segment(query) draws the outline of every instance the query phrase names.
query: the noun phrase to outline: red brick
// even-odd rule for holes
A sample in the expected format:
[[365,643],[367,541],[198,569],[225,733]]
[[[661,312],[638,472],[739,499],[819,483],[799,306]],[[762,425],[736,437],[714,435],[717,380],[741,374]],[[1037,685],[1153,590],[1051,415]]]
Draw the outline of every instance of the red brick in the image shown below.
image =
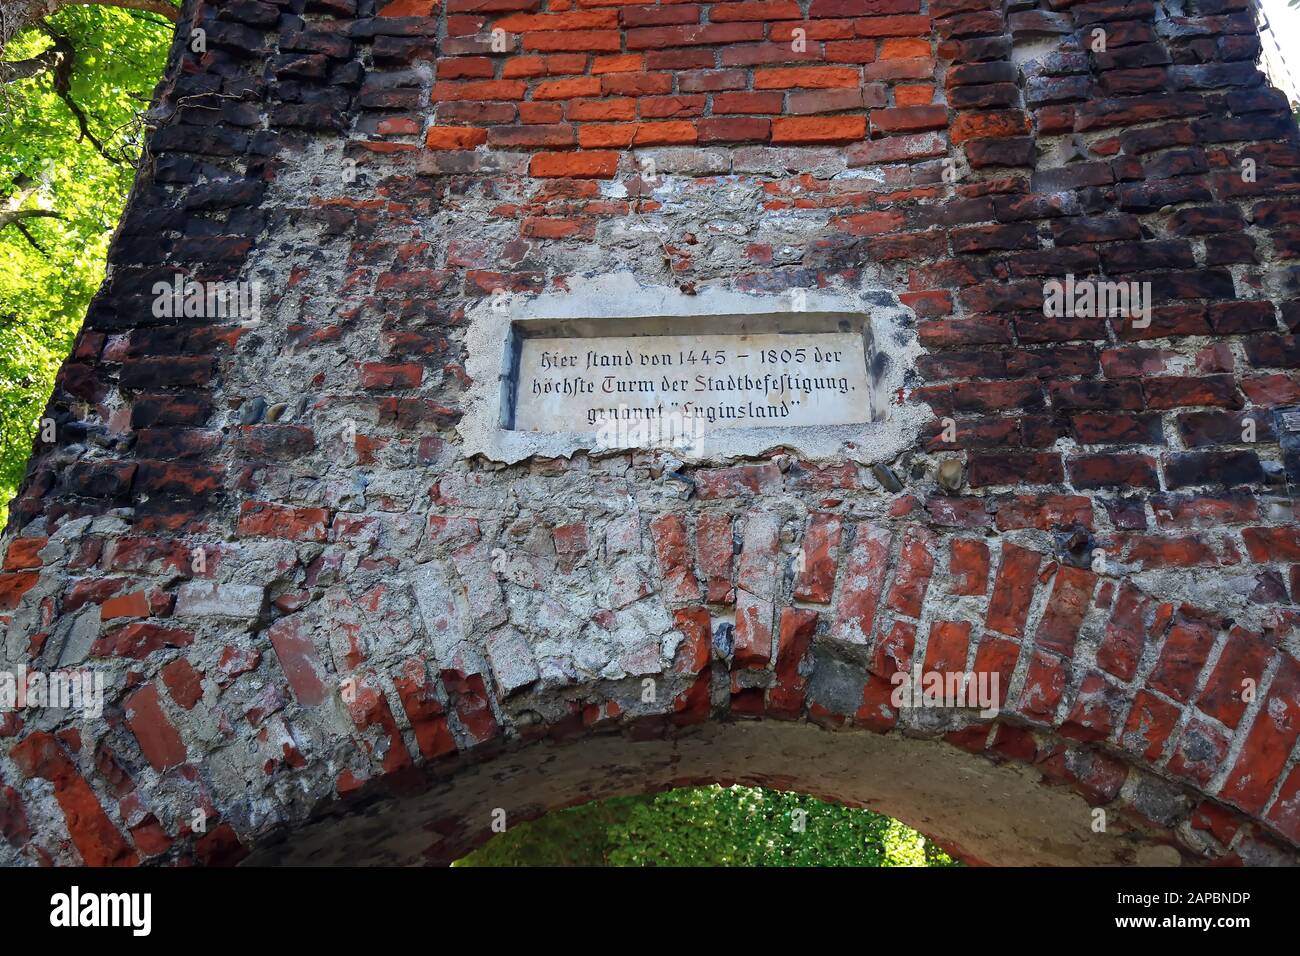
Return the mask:
[[101,620],[129,617],[150,617],[150,604],[148,596],[144,591],[137,591],[108,598],[100,607],[100,614]]
[[778,491],[782,485],[782,476],[779,468],[771,462],[757,465],[740,465],[726,468],[703,469],[695,473],[697,496],[702,500],[772,493]]
[[[830,63],[848,63],[869,64],[874,62],[876,58],[876,44],[874,40],[858,40],[840,40],[828,42],[825,47],[825,60]],[[885,105],[881,103],[876,105]]]
[[844,232],[853,235],[875,235],[896,230],[904,224],[904,217],[897,211],[874,211],[852,215],[834,220],[832,224]]
[[736,667],[764,666],[772,655],[774,603],[776,592],[779,521],[760,512],[753,512],[745,523],[736,581],[736,617],[734,663]]
[[662,585],[660,594],[669,603],[681,603],[700,600],[700,586],[695,576],[688,543],[686,523],[681,514],[665,514],[651,522],[652,537],[661,570]]
[[920,617],[925,596],[934,567],[934,551],[936,540],[932,532],[922,526],[912,525],[905,532],[893,583],[886,604],[900,613],[913,617]]
[[173,700],[186,711],[192,709],[202,697],[201,676],[184,657],[175,660],[164,666],[161,671],[163,682],[167,687]]
[[952,580],[950,591],[953,595],[984,595],[987,589],[990,564],[990,553],[987,545],[980,540],[954,538],[951,542],[950,573]]
[[1148,686],[1181,703],[1187,702],[1212,646],[1218,629],[1215,624],[1180,612],[1168,634],[1156,665],[1147,682]]
[[[379,757],[378,751],[382,749],[381,765],[384,773],[395,773],[411,766],[411,759],[382,687],[376,676],[370,672],[364,672],[353,684],[352,693],[344,696],[344,704],[356,728],[363,732],[373,728],[376,736],[366,733],[359,735],[361,746],[367,751]],[[376,739],[387,741],[382,748],[377,746]]]
[[768,140],[771,130],[771,121],[767,119],[748,117],[708,117],[698,121],[697,127],[699,142],[704,144],[722,142],[759,142]]
[[733,44],[748,41],[762,40],[765,27],[759,23],[733,22],[735,23],[650,27],[629,29],[625,31],[627,50],[660,49],[679,46]]
[[531,175],[541,178],[595,178],[608,179],[614,177],[618,163],[618,152],[575,152],[573,153],[538,153],[531,158],[530,169]]
[[1207,722],[1193,718],[1184,729],[1167,765],[1172,773],[1191,779],[1204,788],[1219,768],[1227,754],[1229,738],[1220,728]]
[[39,576],[36,571],[7,574],[0,574],[0,611],[10,611],[17,608],[24,594],[37,583]]
[[155,651],[164,647],[180,648],[190,645],[194,639],[193,633],[181,629],[169,628],[146,622],[134,622],[104,633],[92,646],[92,655],[99,657],[113,656],[143,659]]
[[1035,644],[1053,650],[1067,657],[1072,655],[1075,643],[1084,618],[1089,608],[1098,577],[1088,570],[1063,565],[1057,573],[1047,606],[1035,634]]
[[695,143],[698,137],[694,124],[687,121],[665,121],[667,122],[637,123],[633,145],[638,147],[689,144]]
[[515,13],[496,20],[493,24],[493,29],[500,29],[510,33],[525,33],[529,32],[616,29],[619,25],[619,16],[617,10],[589,10],[546,14],[534,13]]
[[494,126],[487,130],[487,140],[493,147],[508,148],[524,147],[522,148],[571,146],[578,140],[572,126],[561,124],[535,124],[522,126]]
[[1014,530],[1026,528],[1050,530],[1077,526],[1087,528],[1093,527],[1092,502],[1088,497],[1073,495],[1015,495],[1008,499],[998,503],[996,514],[996,524],[999,530]]
[[873,674],[868,674],[863,690],[862,699],[854,715],[855,724],[876,733],[885,733],[897,725],[897,712],[893,707],[891,702],[894,694],[895,686],[888,681]]
[[1148,641],[1158,639],[1174,613],[1171,604],[1161,604],[1146,596],[1129,582],[1123,582],[1110,619],[1097,652],[1097,662],[1100,667],[1124,681],[1131,680],[1135,675],[1138,662]]
[[93,867],[112,866],[134,866],[138,861],[137,855],[106,814],[97,797],[53,735],[45,732],[30,733],[12,749],[9,755],[16,767],[27,778],[38,777],[52,783],[55,800],[63,813],[70,838],[84,865]]
[[[477,79],[494,78],[496,71],[494,62],[486,57],[454,57],[439,59],[436,63],[436,73],[439,80]],[[413,134],[419,132],[419,122],[408,118],[392,118],[381,121],[375,129],[379,134]],[[516,57],[511,64],[516,66],[522,58]],[[520,72],[514,75],[531,75]]]
[[[415,363],[404,363],[392,364],[372,362],[362,364],[360,382],[362,388],[369,390],[380,390],[414,388],[418,387],[422,379],[423,367]],[[487,131],[480,131],[485,138]]]
[[394,685],[405,713],[415,734],[418,749],[423,757],[430,760],[453,754],[457,749],[447,721],[445,709],[437,696],[435,683],[423,658],[413,657],[405,660],[394,678]]
[[601,92],[601,81],[596,77],[580,77],[570,79],[552,80],[540,83],[533,89],[532,96],[533,101],[548,100],[563,100],[579,97],[592,97],[599,96]]
[[1027,115],[1019,111],[988,111],[984,112],[960,112],[949,128],[949,134],[953,144],[958,145],[977,138],[1002,138],[1026,135],[1030,131]]
[[674,627],[684,636],[676,650],[673,669],[675,673],[692,674],[699,674],[709,666],[712,654],[710,615],[706,607],[683,608],[674,612]]
[[913,653],[915,649],[916,625],[905,620],[896,620],[888,632],[880,635],[873,646],[867,666],[867,671],[889,682],[896,673],[905,672],[911,669]]
[[1221,791],[1221,798],[1253,814],[1261,813],[1274,788],[1300,732],[1300,664],[1284,654],[1235,763]]
[[732,92],[715,94],[712,103],[714,114],[771,114],[783,112],[783,93]]
[[607,56],[598,56],[593,59],[590,71],[592,75],[600,75],[610,73],[639,73],[645,69],[645,57],[641,54],[618,54]]
[[[1296,765],[1291,771],[1284,782],[1272,807],[1267,814],[1268,820],[1282,833],[1294,843],[1300,844],[1300,765]],[[1219,841],[1225,844],[1231,840],[1230,839]]]
[[915,133],[948,128],[948,108],[941,105],[928,105],[870,111],[870,119],[873,130],[878,130],[888,133]]
[[1062,698],[1069,671],[1061,659],[1051,653],[1035,650],[1032,655],[1021,694],[1018,710],[1032,719],[1045,722],[1051,721]]
[[899,36],[910,37],[926,37],[932,32],[932,23],[929,16],[921,15],[899,15],[895,16],[868,16],[854,20],[855,33],[860,36],[877,37]]
[[562,555],[581,555],[589,551],[590,545],[588,526],[584,523],[579,522],[555,527],[552,531],[553,542],[556,552]]
[[641,119],[658,119],[696,117],[703,114],[706,101],[705,95],[677,95],[677,96],[643,97],[638,101]]
[[887,60],[868,64],[863,67],[863,76],[865,81],[932,80],[935,69],[935,59],[931,57],[921,58]]
[[1231,632],[1197,704],[1198,709],[1229,727],[1236,728],[1249,704],[1244,698],[1248,687],[1254,693],[1259,687],[1272,650],[1259,635],[1235,626]]
[[932,104],[935,90],[933,84],[918,84],[914,85],[899,85],[895,87],[895,99],[896,105],[902,107],[923,106]]
[[42,561],[38,553],[48,542],[48,537],[23,537],[14,539],[10,544],[4,559],[3,570],[7,572],[33,569],[41,567]]
[[1295,562],[1300,561],[1300,527],[1292,526],[1269,528],[1247,528],[1242,531],[1242,537],[1253,561],[1263,563],[1278,561]]
[[1022,548],[1006,541],[1002,547],[1002,557],[989,604],[986,625],[991,629],[1013,637],[1019,637],[1023,635],[1034,593],[1041,556],[1036,552]]
[[262,536],[295,540],[326,541],[328,536],[329,517],[327,510],[320,508],[297,508],[256,501],[246,501],[241,504],[238,525],[238,534],[246,536]]
[[847,39],[855,36],[852,21],[846,19],[834,20],[787,22],[770,23],[768,30],[769,41],[789,44],[795,37],[794,30],[802,30],[804,39],[814,41],[832,39]]
[[389,0],[380,5],[376,15],[380,17],[425,17],[432,16],[437,6],[437,0]]
[[833,514],[818,513],[811,516],[801,547],[802,567],[796,566],[797,572],[794,587],[794,598],[798,600],[824,604],[829,602],[833,594],[842,528],[842,520]]
[[782,609],[779,626],[777,658],[775,666],[776,682],[768,694],[767,711],[770,715],[785,719],[794,719],[801,712],[805,697],[806,681],[799,673],[799,665],[806,653],[816,631],[818,615],[815,611],[790,607]]
[[485,682],[481,674],[471,673],[456,669],[444,669],[441,673],[442,680],[448,691],[461,724],[475,745],[485,743],[497,735],[498,726],[490,704]]
[[821,89],[859,86],[860,82],[860,72],[856,69],[848,67],[793,67],[789,68],[772,68],[754,71],[753,82],[755,90],[790,89]]
[[562,30],[558,31],[528,31],[523,34],[523,48],[527,50],[547,52],[569,51],[588,53],[618,53],[622,47],[622,34],[616,30]]
[[923,669],[927,672],[935,671],[947,674],[964,672],[968,654],[971,625],[968,621],[952,622],[935,621],[931,624]]
[[672,93],[673,77],[670,73],[607,74],[602,77],[601,90],[604,95],[639,96]]
[[798,3],[793,0],[748,0],[748,2],[726,2],[713,4],[709,9],[709,20],[716,23],[738,21],[772,21],[802,19],[802,12]]
[[734,547],[731,515],[711,512],[702,514],[698,517],[696,527],[696,548],[700,571],[705,579],[707,601],[711,603],[728,604],[734,601],[732,570]]
[[1114,729],[1116,712],[1123,699],[1122,693],[1107,683],[1103,676],[1096,672],[1091,672],[1083,680],[1070,713],[1059,729],[1064,736],[1085,741],[1097,741],[1109,738]]
[[1194,810],[1190,820],[1193,829],[1210,833],[1223,847],[1231,843],[1240,826],[1240,818],[1230,810],[1207,800],[1201,802]]
[[879,54],[880,59],[904,59],[930,56],[932,52],[929,39],[888,39],[881,42]]
[[[520,123],[528,125],[556,125],[564,118],[566,105],[558,102],[536,103],[519,103],[518,114],[518,119]],[[507,114],[500,122],[510,122],[514,118],[512,114]]]
[[891,534],[886,530],[864,522],[856,525],[854,537],[848,553],[836,609],[837,614],[832,630],[832,636],[837,640],[852,644],[869,644],[873,635],[877,604],[880,599],[888,564]]
[[187,752],[184,744],[175,728],[163,711],[157,684],[150,683],[136,691],[127,699],[125,706],[126,722],[139,743],[144,756],[155,770],[161,772],[184,763],[187,757]]
[[979,641],[972,670],[977,676],[981,674],[998,675],[996,707],[1001,708],[1007,699],[1012,677],[1020,654],[1020,645],[1011,640],[991,635],[986,635]]
[[324,677],[326,672],[320,661],[309,627],[305,628],[293,617],[288,617],[274,623],[267,633],[289,685],[299,703],[305,707],[317,706],[325,700],[328,695]]
[[772,143],[796,144],[839,143],[863,139],[866,132],[866,117],[836,116],[835,117],[779,118],[772,121]]
[[576,100],[565,105],[565,117],[571,121],[613,121],[634,119],[636,114],[636,100],[632,98],[598,99]]

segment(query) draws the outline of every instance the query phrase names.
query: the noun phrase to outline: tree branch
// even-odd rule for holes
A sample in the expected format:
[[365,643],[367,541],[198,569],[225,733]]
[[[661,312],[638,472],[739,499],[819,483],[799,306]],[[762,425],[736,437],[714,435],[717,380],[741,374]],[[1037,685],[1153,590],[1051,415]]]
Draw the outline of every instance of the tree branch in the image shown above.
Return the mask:
[[21,208],[26,201],[36,192],[37,182],[24,173],[19,173],[13,183],[13,192],[0,206],[0,231],[12,223],[20,223],[24,220],[38,218],[63,218],[58,212],[36,208]]
[[20,233],[34,250],[42,256],[48,258],[48,253],[37,241],[28,228],[21,222],[17,222],[16,227]]
[[11,62],[0,61],[0,84],[6,83],[38,76],[57,66],[62,54],[57,48],[49,48],[36,56],[28,59]]
[[13,223],[34,218],[64,218],[58,213],[50,210],[36,209],[15,209],[11,210],[0,210],[0,230]]
[[76,56],[76,50],[70,39],[54,30],[47,22],[41,20],[39,27],[54,40],[54,49],[62,53],[52,74],[54,91],[65,104],[76,119],[80,133],[79,139],[86,139],[108,161],[121,165],[123,160],[110,154],[104,144],[91,132],[88,120],[84,112],[71,96],[71,85]]
[[0,58],[12,39],[36,22],[57,12],[64,7],[75,5],[101,5],[156,14],[173,23],[179,22],[180,8],[168,0],[0,0]]

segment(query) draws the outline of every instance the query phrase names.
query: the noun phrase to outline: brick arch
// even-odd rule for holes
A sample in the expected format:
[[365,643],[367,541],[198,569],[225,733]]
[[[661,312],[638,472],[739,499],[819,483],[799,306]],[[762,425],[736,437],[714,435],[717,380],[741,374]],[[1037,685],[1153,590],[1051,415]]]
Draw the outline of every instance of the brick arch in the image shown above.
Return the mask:
[[[491,645],[482,677],[452,668],[433,676],[422,658],[404,660],[391,678],[410,728],[400,727],[368,671],[350,717],[371,736],[370,780],[340,775],[337,801],[317,809],[317,820],[271,830],[252,862],[451,861],[490,835],[490,812],[500,807],[513,822],[586,800],[675,786],[736,782],[796,790],[889,813],[924,830],[964,860],[1000,864],[1279,862],[1294,854],[1297,772],[1277,777],[1296,736],[1295,699],[1300,671],[1272,634],[1252,634],[1196,607],[1159,603],[1136,589],[1007,542],[992,567],[982,539],[953,537],[948,560],[930,561],[932,533],[919,525],[838,527],[830,515],[813,514],[803,541],[813,554],[803,572],[784,574],[791,601],[778,609],[775,635],[746,624],[779,548],[763,513],[745,518],[733,574],[711,580],[736,595],[734,644],[724,655],[709,609],[689,603],[708,591],[693,568],[706,566],[718,529],[698,515],[695,566],[683,516],[673,514],[650,525],[664,579],[677,581],[676,649],[652,683],[672,694],[670,701],[646,703],[644,678],[582,687],[533,711],[535,664],[518,658],[528,647]],[[966,711],[902,711],[890,705],[891,674],[922,660],[926,670],[998,671],[1003,677],[1002,712],[992,721]],[[289,682],[299,700],[314,698],[321,661],[289,666]],[[1261,687],[1255,705],[1242,701],[1241,682],[1249,677]],[[1104,835],[1090,830],[1095,807],[1106,810]],[[557,543],[576,534],[570,526],[554,529]],[[874,633],[874,641],[845,638],[848,631]]]
[[[1034,857],[1004,811],[1000,840],[973,837],[921,773],[932,743],[955,773],[986,774],[1037,799],[1039,777],[1082,794],[1062,815],[1101,805],[1132,846],[1172,846],[1189,862],[1294,859],[1298,838],[1296,610],[1300,546],[1291,499],[1297,322],[1296,125],[1250,62],[1259,43],[1243,2],[999,5],[974,0],[632,5],[502,0],[377,5],[367,0],[189,3],[182,21],[206,30],[206,54],[177,41],[159,96],[148,161],[111,250],[112,275],[93,303],[48,407],[57,439],[40,443],[10,517],[0,590],[5,668],[95,667],[111,688],[102,722],[17,712],[0,718],[0,860],[36,863],[266,860],[313,839],[321,813],[350,828],[388,811],[383,792],[411,790],[422,813],[447,800],[446,848],[478,837],[476,772],[543,779],[548,740],[568,740],[574,791],[550,794],[524,814],[599,792],[599,760],[661,762],[649,786],[678,782],[673,753],[700,755],[690,780],[745,779],[746,726],[760,727],[761,781],[881,805],[920,827],[948,807],[934,835],[987,862]],[[905,400],[929,405],[936,418],[916,447],[875,468],[778,449],[735,461],[684,464],[654,453],[538,459],[503,468],[458,454],[468,306],[499,289],[521,296],[620,269],[650,284],[779,292],[808,287],[897,289],[927,349]],[[894,712],[890,675],[911,663],[1005,673],[1009,700],[991,725],[952,711]],[[1043,315],[1044,282],[1070,273],[1149,281],[1156,296],[1151,325]],[[153,315],[153,286],[176,277],[263,284],[259,323]],[[511,19],[587,17],[620,49],[485,52],[473,33]],[[909,798],[860,779],[827,784],[810,764],[898,746],[874,771],[918,781]],[[634,99],[634,120],[584,119],[593,102]],[[789,63],[783,30],[806,20],[811,46]],[[527,122],[522,107],[559,104],[563,122]],[[585,148],[581,135],[627,136],[630,148]],[[1036,859],[1095,858],[1084,840]],[[1084,43],[1098,23],[1109,33],[1105,52]]]

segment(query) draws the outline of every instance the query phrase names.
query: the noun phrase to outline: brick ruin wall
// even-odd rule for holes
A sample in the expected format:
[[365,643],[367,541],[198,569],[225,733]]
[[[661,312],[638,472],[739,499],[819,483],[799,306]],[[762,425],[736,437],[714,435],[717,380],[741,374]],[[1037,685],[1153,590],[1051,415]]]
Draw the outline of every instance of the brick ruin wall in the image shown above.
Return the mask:
[[[189,0],[151,116],[146,161],[111,250],[111,270],[62,371],[7,531],[0,584],[3,669],[91,668],[106,677],[102,720],[27,710],[0,714],[0,863],[237,862],[323,819],[376,820],[384,806],[418,806],[392,859],[446,859],[487,833],[491,768],[570,755],[565,783],[527,812],[602,794],[601,770],[625,760],[620,786],[658,786],[723,777],[700,743],[748,733],[727,776],[868,804],[939,754],[1072,803],[1069,842],[1087,842],[1091,808],[1105,809],[1123,863],[1144,847],[1190,862],[1294,863],[1300,853],[1300,536],[1292,496],[1300,459],[1289,412],[1300,398],[1300,151],[1291,111],[1255,67],[1260,40],[1245,0],[778,0],[644,4],[607,0]],[[912,448],[875,468],[760,447],[743,459],[692,464],[648,450],[499,465],[461,455],[457,430],[466,391],[465,312],[500,289],[517,301],[615,271],[690,294],[715,286],[775,296],[810,288],[891,290],[909,309],[923,351],[904,395],[932,416]],[[1005,681],[1000,715],[893,709],[890,675],[917,662],[932,670],[997,671]],[[1152,322],[1044,315],[1045,281],[1072,274],[1151,283]],[[154,317],[152,287],[176,276],[261,284],[260,322]],[[1058,859],[1044,838],[1016,856],[900,801],[879,803],[977,861]],[[889,752],[872,779],[826,782],[781,771],[788,766]],[[447,809],[476,786],[474,809]]]

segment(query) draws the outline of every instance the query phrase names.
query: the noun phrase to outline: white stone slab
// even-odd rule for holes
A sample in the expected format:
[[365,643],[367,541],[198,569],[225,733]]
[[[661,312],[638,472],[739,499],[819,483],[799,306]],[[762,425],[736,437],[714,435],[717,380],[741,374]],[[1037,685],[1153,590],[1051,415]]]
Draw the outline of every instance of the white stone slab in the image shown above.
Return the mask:
[[[782,447],[814,460],[871,463],[890,460],[914,443],[929,410],[903,400],[919,352],[913,316],[890,290],[797,289],[778,294],[744,293],[712,286],[690,295],[671,288],[641,285],[635,277],[624,273],[568,280],[568,288],[534,296],[494,296],[468,311],[467,367],[472,383],[458,427],[462,454],[510,464],[533,456],[556,457],[626,448],[666,448],[682,460],[720,462],[757,456]],[[622,398],[629,409],[685,408],[668,430],[587,423],[593,409],[618,407]],[[631,364],[586,367],[589,351],[630,356]],[[653,382],[632,391],[618,389],[618,382]],[[804,378],[836,379],[832,388],[798,380]],[[776,362],[764,362],[764,349],[778,349]],[[705,365],[699,355],[705,351],[723,360]],[[745,407],[745,419],[724,409]]]
[[533,432],[641,432],[648,437],[655,432],[706,432],[721,428],[821,426],[864,423],[870,420],[865,350],[861,333],[831,333],[530,338],[521,343],[514,394],[514,429]]

